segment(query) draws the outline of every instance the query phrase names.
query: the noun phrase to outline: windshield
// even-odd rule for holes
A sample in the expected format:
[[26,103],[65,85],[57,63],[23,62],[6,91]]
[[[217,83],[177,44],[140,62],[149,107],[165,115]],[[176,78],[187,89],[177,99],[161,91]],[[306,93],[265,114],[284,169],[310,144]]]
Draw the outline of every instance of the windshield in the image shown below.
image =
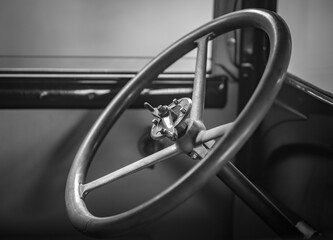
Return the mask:
[[[107,70],[113,72],[137,72],[150,60],[167,47],[187,33],[207,22],[213,18],[213,0],[206,1],[198,0],[123,0],[101,1],[77,0],[33,0],[29,1],[19,0],[3,0],[0,4],[0,29],[3,34],[0,35],[0,68],[53,68]],[[195,51],[185,56],[171,71],[184,72],[192,72],[195,61]]]
[[333,14],[333,1],[329,0],[320,0],[316,1],[306,0],[295,0],[291,1],[287,0],[280,0],[278,3],[278,12],[286,21],[291,31],[292,41],[292,53],[291,60],[288,71],[295,75],[320,88],[333,94],[333,82],[332,78],[333,74],[333,49],[332,45],[333,41]]

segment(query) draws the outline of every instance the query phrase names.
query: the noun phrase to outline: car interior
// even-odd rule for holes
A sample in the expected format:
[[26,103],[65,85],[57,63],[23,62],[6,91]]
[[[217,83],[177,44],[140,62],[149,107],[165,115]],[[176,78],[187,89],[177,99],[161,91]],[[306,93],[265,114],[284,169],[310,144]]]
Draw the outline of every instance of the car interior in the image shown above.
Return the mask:
[[0,0],[0,180],[0,239],[142,239],[157,240],[214,239],[239,240],[262,239],[333,239],[333,92],[333,53],[332,0],[288,0],[102,0],[98,1],[80,0]]

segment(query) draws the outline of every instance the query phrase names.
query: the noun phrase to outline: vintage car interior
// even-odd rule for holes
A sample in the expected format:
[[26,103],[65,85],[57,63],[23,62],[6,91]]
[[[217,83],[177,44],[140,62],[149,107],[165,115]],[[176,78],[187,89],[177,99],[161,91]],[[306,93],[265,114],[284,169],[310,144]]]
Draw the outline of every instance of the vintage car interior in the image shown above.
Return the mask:
[[103,0],[99,1],[79,0],[1,0],[0,5],[0,92],[1,120],[0,171],[1,181],[0,214],[0,239],[7,239],[196,239],[331,239],[333,235],[333,86],[331,80],[333,69],[333,31],[332,22],[333,2],[329,0],[139,0]]

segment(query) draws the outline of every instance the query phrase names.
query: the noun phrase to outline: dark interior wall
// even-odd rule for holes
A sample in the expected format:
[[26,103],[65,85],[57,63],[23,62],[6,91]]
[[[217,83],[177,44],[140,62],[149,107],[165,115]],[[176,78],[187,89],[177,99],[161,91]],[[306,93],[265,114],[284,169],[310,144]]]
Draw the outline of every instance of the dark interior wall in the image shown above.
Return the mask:
[[[1,198],[0,203],[0,236],[34,236],[39,235],[46,236],[80,236],[71,225],[66,215],[64,197],[65,184],[69,168],[79,145],[89,128],[100,112],[95,110],[1,110],[0,136],[1,140],[0,153]],[[151,236],[158,239],[189,239],[198,236],[216,239],[229,234],[228,229],[220,226],[229,226],[228,215],[230,213],[231,193],[218,179],[212,179],[206,187],[179,208],[161,220],[141,231],[136,237],[142,236],[146,237]],[[96,215],[103,216],[125,210],[148,199],[175,181],[194,164],[193,160],[186,158],[177,158],[158,165],[153,169],[147,169],[125,180],[92,193],[87,200],[88,208]],[[137,149],[138,139],[151,123],[151,115],[143,110],[128,110],[111,131],[97,155],[89,175],[90,179],[104,174],[138,159],[142,157]],[[220,110],[211,110],[206,113],[208,120],[208,127],[220,123]]]
[[[321,91],[317,88],[288,75],[285,83],[275,103],[263,121],[256,133],[254,154],[249,157],[253,160],[248,162],[246,175],[278,206],[283,210],[291,221],[295,223],[303,221],[330,238],[333,232],[333,227],[331,219],[333,215],[333,183],[332,179],[333,163],[333,144],[332,140],[333,132],[332,122],[333,114],[332,108],[333,104],[331,95]],[[269,238],[276,236],[263,222],[240,201],[236,199],[234,221],[234,236],[252,238],[259,236]]]

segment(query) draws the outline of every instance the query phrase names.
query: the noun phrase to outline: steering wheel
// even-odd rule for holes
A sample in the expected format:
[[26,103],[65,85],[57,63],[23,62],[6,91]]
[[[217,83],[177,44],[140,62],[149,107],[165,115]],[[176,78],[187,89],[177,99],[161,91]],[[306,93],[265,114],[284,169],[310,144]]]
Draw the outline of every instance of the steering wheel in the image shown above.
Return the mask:
[[[285,23],[277,14],[265,10],[249,9],[227,14],[213,20],[193,31],[176,42],[156,57],[119,91],[99,117],[83,141],[72,164],[67,181],[65,196],[67,212],[72,223],[78,230],[89,234],[104,235],[120,235],[140,226],[153,221],[165,214],[190,197],[221,169],[238,151],[255,130],[271,106],[282,84],[289,62],[291,50],[291,40],[289,30]],[[85,179],[91,162],[102,141],[110,129],[129,105],[134,102],[146,85],[154,79],[176,60],[197,46],[197,57],[193,87],[192,99],[184,98],[175,100],[167,106],[160,106],[155,108],[146,102],[146,107],[154,116],[151,134],[153,138],[167,137],[174,141],[172,145],[93,181],[86,183]],[[270,55],[265,70],[257,87],[247,104],[234,122],[206,130],[202,119],[205,96],[207,42],[223,33],[243,27],[255,27],[264,30],[270,39]],[[84,200],[87,193],[97,188],[164,160],[180,154],[188,154],[193,158],[201,159],[189,171],[173,184],[151,199],[127,211],[113,216],[103,217],[97,217],[91,214],[87,208]]]

